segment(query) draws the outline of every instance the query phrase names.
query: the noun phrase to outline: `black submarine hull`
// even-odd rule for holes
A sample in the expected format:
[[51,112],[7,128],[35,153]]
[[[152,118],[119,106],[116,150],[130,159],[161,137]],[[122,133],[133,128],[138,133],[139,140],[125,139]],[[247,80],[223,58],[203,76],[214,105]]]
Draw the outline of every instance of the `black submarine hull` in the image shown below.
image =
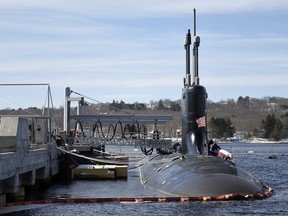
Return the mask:
[[[198,48],[200,44],[200,37],[196,35],[196,23],[194,23],[194,37],[193,47],[194,67],[193,76],[191,76],[190,69],[190,55],[191,35],[189,29],[186,35],[184,46],[186,53],[186,76],[184,79],[184,86],[182,90],[181,106],[182,134],[182,140],[181,145],[176,152],[168,155],[153,155],[142,160],[140,166],[140,172],[142,184],[153,188],[165,193],[178,196],[197,197],[216,197],[229,195],[233,199],[250,197],[255,198],[270,197],[272,189],[264,185],[248,173],[238,166],[231,160],[227,160],[220,156],[220,152],[215,152],[211,146],[213,140],[208,141],[206,100],[208,96],[205,87],[200,85],[198,67]],[[194,22],[196,13],[194,8]]]
[[221,157],[197,155],[184,155],[175,153],[177,154],[151,156],[142,160],[140,170],[141,180],[143,185],[151,187],[165,193],[178,196],[201,197],[212,197],[230,194],[247,196],[248,195],[263,194],[267,192],[267,188],[252,176],[241,168],[236,166],[234,162],[222,159]]

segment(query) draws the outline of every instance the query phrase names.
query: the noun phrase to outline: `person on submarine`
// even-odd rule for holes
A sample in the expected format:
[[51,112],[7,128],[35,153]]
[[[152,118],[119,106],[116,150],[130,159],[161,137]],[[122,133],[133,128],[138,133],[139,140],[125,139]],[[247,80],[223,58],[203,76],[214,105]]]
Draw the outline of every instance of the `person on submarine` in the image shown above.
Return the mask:
[[226,160],[234,161],[232,154],[226,150],[222,149],[218,144],[211,139],[210,141],[209,139],[208,146],[208,155],[217,156],[221,157]]

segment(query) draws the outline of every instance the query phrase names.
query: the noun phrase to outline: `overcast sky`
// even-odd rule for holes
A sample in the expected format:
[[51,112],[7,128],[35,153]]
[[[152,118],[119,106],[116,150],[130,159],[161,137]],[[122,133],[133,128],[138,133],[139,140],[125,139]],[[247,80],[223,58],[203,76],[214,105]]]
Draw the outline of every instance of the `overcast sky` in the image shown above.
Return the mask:
[[[228,99],[236,99],[240,96],[249,96],[255,98],[269,96],[288,97],[288,75],[288,0],[243,0],[239,1],[225,0],[80,0],[0,0],[0,68],[1,84],[14,83],[50,83],[54,106],[58,107],[64,104],[64,92],[66,87],[102,102],[112,102],[113,99],[130,103],[164,99],[179,100],[185,74],[185,51],[183,43],[188,28],[193,29],[193,8],[197,9],[197,33],[201,38],[199,53],[199,64],[200,84],[206,87],[209,99],[215,102]],[[44,106],[47,86],[27,86],[15,87],[0,86],[0,107],[26,107],[35,106],[40,107]]]

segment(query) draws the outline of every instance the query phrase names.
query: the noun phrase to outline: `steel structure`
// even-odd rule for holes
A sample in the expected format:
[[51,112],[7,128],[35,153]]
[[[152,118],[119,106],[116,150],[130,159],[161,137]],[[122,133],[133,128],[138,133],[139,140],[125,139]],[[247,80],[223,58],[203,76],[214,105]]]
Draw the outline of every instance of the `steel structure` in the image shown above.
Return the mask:
[[[108,128],[112,125],[112,128],[116,130],[112,124],[117,124],[119,123],[127,125],[146,125],[148,124],[153,125],[164,124],[168,121],[173,120],[172,116],[164,115],[166,116],[152,115],[126,115],[84,115],[81,108],[84,103],[84,97],[71,97],[71,93],[73,92],[70,87],[66,87],[65,92],[64,119],[63,129],[67,135],[71,131],[70,126],[71,119],[76,121],[76,126],[78,130],[83,130],[77,123],[88,122],[92,122],[102,124],[106,126],[102,126]],[[100,145],[129,145],[138,146],[142,148],[170,148],[172,145],[172,139],[165,139],[158,137],[153,139],[149,139],[145,133],[138,131],[130,132],[131,136],[129,137],[123,137],[123,134],[112,138],[105,137],[102,130],[102,137],[89,134],[88,136],[83,134],[79,136],[69,136],[66,141],[74,146],[96,147]],[[70,108],[71,110],[71,102],[77,102],[77,115],[71,115]],[[76,93],[80,96],[82,94]]]

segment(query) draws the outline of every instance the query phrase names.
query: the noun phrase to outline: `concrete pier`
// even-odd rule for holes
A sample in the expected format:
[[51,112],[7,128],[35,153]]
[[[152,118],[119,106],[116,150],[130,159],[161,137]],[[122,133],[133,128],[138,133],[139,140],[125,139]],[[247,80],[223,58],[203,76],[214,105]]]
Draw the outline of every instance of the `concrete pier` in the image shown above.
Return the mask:
[[49,181],[52,177],[58,173],[58,152],[56,144],[51,142],[49,125],[51,125],[50,119],[45,117],[1,117],[0,120],[0,203],[5,203],[7,195],[10,197],[17,199],[25,196],[25,186],[29,185],[30,186],[36,184],[38,180],[43,181]]

